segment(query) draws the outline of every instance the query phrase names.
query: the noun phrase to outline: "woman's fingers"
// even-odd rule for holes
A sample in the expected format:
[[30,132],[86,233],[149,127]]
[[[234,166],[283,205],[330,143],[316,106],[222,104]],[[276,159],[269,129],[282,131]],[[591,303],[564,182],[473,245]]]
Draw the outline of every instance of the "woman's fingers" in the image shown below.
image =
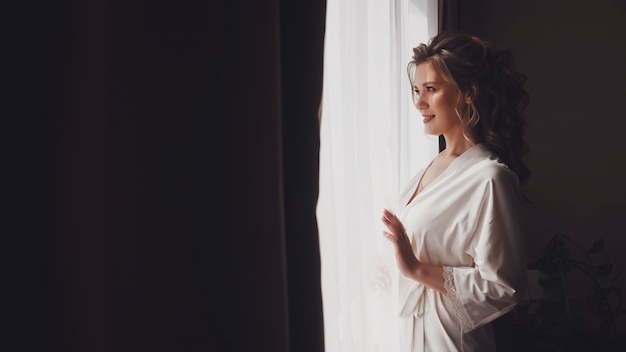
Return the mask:
[[399,222],[399,220],[392,212],[387,209],[384,209],[383,212],[383,218],[390,222]]
[[413,273],[414,269],[419,263],[416,257],[408,236],[402,223],[395,215],[386,209],[384,209],[382,220],[388,231],[383,231],[383,235],[392,242],[395,249],[395,254],[398,267],[401,273],[407,277]]
[[387,228],[388,232],[387,234],[383,233],[385,237],[389,238],[388,234],[389,234],[395,237],[402,237],[404,233],[404,227],[398,218],[392,213],[386,209],[384,209],[383,214],[381,220]]

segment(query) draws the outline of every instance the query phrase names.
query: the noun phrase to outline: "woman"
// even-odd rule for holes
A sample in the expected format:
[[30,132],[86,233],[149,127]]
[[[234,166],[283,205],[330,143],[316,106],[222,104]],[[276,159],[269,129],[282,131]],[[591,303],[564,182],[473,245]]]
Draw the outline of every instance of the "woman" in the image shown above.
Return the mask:
[[525,284],[525,248],[523,243],[522,198],[519,185],[531,174],[521,158],[527,149],[523,140],[524,126],[522,112],[528,103],[528,93],[522,88],[526,77],[513,71],[511,52],[497,49],[491,44],[478,38],[460,33],[444,32],[415,48],[408,70],[414,93],[414,104],[423,117],[426,134],[444,136],[446,148],[425,168],[418,173],[400,196],[400,213],[396,215],[384,209],[382,220],[387,229],[382,233],[393,245],[396,262],[400,273],[399,288],[402,351],[495,351],[495,340],[489,323],[513,309]]

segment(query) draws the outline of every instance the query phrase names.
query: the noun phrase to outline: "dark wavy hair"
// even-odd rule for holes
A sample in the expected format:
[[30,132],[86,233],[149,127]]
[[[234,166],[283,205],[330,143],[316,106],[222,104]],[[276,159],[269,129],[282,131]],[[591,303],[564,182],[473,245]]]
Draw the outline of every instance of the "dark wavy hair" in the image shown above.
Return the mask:
[[429,61],[447,83],[451,84],[465,94],[470,94],[472,102],[469,107],[467,116],[461,119],[478,143],[483,143],[503,161],[509,168],[515,172],[522,185],[531,174],[523,159],[528,152],[528,146],[524,139],[526,121],[523,113],[529,102],[529,95],[523,87],[526,81],[526,76],[516,71],[513,65],[513,57],[510,51],[496,48],[492,43],[464,33],[449,31],[445,31],[434,37],[426,44],[422,44],[413,49],[413,57],[407,68],[410,80],[413,86],[415,66]]

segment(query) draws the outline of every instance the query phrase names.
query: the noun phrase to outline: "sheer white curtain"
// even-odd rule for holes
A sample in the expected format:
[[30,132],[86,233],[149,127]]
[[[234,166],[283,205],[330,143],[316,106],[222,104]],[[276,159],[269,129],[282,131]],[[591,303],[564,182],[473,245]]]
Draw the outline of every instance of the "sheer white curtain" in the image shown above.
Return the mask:
[[[413,175],[438,153],[438,138],[424,135],[420,115],[413,106],[406,68],[412,54],[412,48],[436,34],[437,24],[437,0],[328,0],[325,47],[324,87],[321,119],[320,192],[317,211],[320,239],[326,352],[397,351],[397,336],[395,325],[397,318],[396,295],[392,287],[396,273],[390,246],[382,236],[381,214],[384,207],[397,211],[396,196]],[[373,290],[369,279],[370,267],[383,265],[389,269],[392,283],[383,289]]]

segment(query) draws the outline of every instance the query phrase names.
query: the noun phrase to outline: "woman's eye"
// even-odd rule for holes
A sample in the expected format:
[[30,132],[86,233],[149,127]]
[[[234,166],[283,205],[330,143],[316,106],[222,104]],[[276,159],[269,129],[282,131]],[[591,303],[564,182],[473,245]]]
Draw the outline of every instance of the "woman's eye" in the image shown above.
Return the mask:
[[420,91],[416,89],[413,91],[414,95],[419,95],[420,93]]
[[429,87],[431,86],[425,88],[429,91],[435,91],[435,88],[433,87]]

